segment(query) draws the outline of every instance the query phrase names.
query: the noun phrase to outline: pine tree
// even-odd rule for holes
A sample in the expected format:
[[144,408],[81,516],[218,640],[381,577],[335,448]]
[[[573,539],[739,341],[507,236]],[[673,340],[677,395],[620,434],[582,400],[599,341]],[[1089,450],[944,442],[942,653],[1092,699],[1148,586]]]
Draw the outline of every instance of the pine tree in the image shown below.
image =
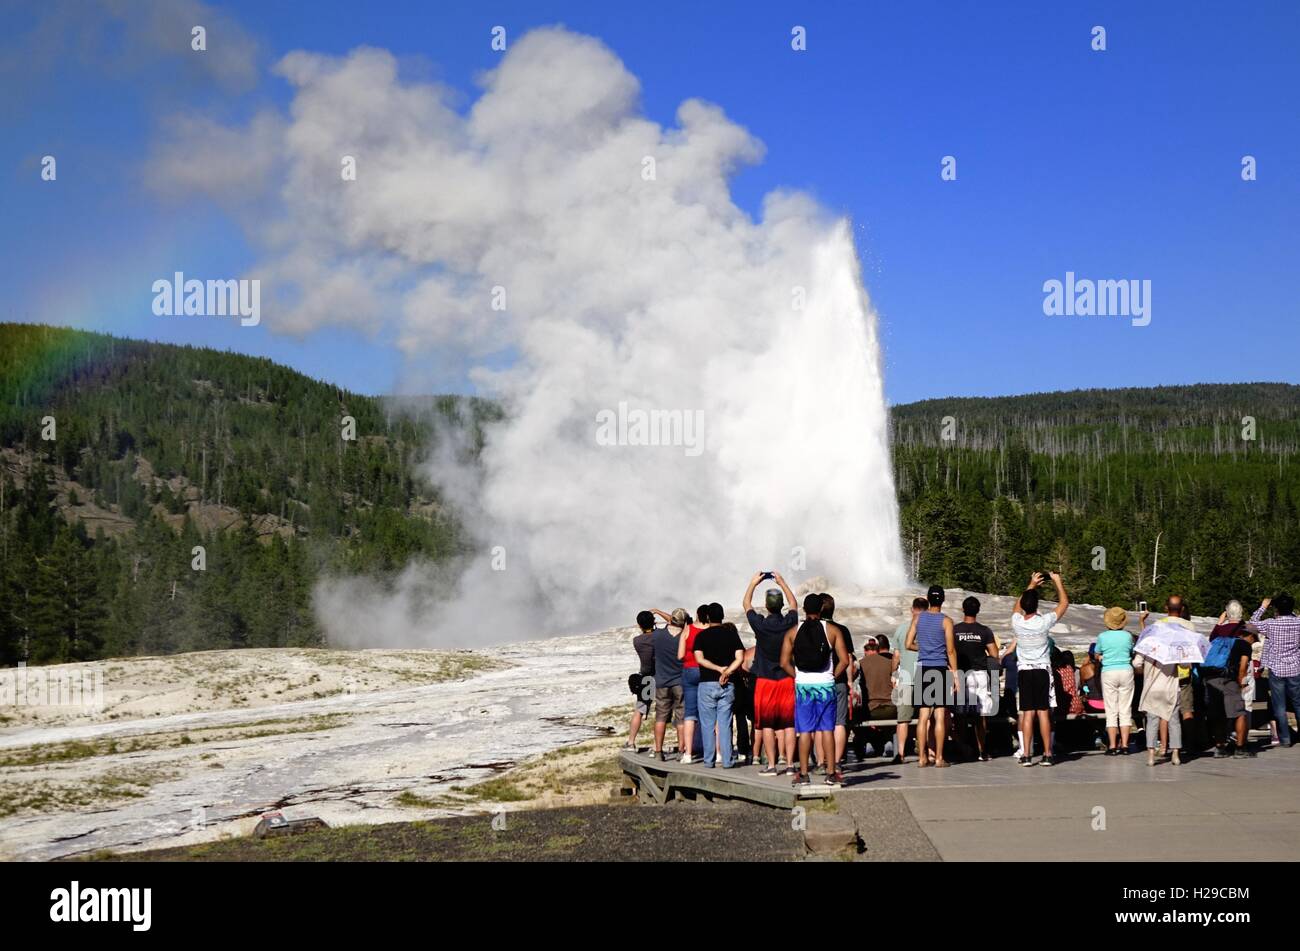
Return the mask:
[[58,533],[49,551],[38,559],[37,583],[31,600],[33,624],[30,657],[34,663],[64,663],[98,658],[103,641],[105,611],[103,598],[93,560],[69,529]]

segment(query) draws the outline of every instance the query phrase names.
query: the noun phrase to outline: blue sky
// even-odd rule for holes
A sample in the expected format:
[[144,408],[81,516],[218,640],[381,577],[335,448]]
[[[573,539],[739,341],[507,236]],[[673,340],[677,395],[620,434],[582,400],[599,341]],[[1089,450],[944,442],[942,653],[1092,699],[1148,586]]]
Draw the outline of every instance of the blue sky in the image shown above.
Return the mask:
[[[1295,291],[1300,151],[1300,5],[1293,3],[1002,3],[864,4],[688,3],[318,3],[219,4],[261,43],[259,86],[238,96],[221,92],[164,59],[123,68],[69,55],[46,67],[0,70],[6,94],[0,102],[0,285],[6,289],[0,319],[35,320],[266,355],[363,393],[388,392],[397,382],[402,362],[387,339],[331,329],[300,339],[223,322],[153,317],[149,284],[181,260],[202,262],[207,273],[237,273],[255,259],[239,228],[208,204],[160,202],[143,181],[143,162],[162,115],[196,110],[238,119],[267,102],[288,103],[288,86],[265,68],[291,49],[341,53],[363,44],[385,47],[474,100],[474,75],[496,64],[488,31],[501,23],[516,37],[531,26],[556,23],[601,38],[640,80],[645,113],[666,125],[687,97],[710,99],[766,144],[766,159],[737,173],[732,191],[751,213],[775,186],[800,187],[854,222],[865,281],[880,314],[888,396],[894,403],[948,395],[995,395],[1057,389],[1265,379],[1300,382],[1291,350],[1300,340],[1300,298]],[[1042,283],[1069,270],[1083,277],[1152,281],[1152,323],[1139,329],[1123,319],[1045,317]],[[0,5],[0,64],[16,56],[33,15]],[[58,182],[40,182],[38,161],[46,152],[58,156]],[[807,27],[808,51],[790,51],[790,28]],[[469,384],[450,366],[439,389],[464,391]],[[1241,156],[1256,156],[1258,181],[1241,181]],[[939,179],[943,155],[957,157],[957,181]],[[1090,29],[1106,26],[1107,51],[1090,50]]]

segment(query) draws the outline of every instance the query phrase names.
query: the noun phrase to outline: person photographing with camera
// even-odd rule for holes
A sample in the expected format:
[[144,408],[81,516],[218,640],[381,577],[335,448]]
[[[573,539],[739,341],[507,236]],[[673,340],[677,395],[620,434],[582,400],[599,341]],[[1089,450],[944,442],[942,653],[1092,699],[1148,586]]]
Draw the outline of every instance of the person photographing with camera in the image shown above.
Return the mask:
[[1053,698],[1050,630],[1065,614],[1070,604],[1059,574],[1054,572],[1048,574],[1056,589],[1058,603],[1054,611],[1039,613],[1039,588],[1046,579],[1042,572],[1034,572],[1027,588],[1017,600],[1012,616],[1013,638],[1006,652],[1015,652],[1018,668],[1018,690],[1017,697],[1023,746],[1020,752],[1020,765],[1032,766],[1034,723],[1038,723],[1043,743],[1042,766],[1053,766],[1051,712]]
[[[755,743],[755,763],[760,745],[767,761],[760,771],[761,775],[778,775],[778,761],[784,760],[789,771],[794,771],[795,751],[794,708],[794,679],[782,668],[781,657],[785,636],[799,624],[793,592],[778,572],[756,572],[743,596],[743,609],[749,625],[755,636],[755,650],[751,668],[753,679],[753,722],[757,737]],[[758,585],[770,577],[780,588],[769,588],[765,595],[766,616],[753,609],[752,598]]]

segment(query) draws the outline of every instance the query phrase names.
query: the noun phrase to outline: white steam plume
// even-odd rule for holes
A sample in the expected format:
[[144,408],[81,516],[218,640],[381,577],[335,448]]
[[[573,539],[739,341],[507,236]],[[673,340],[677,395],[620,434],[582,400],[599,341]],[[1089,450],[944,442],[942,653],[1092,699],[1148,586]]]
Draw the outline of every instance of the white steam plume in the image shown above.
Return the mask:
[[[363,48],[341,58],[293,52],[277,68],[297,88],[288,117],[250,124],[247,167],[288,169],[281,180],[264,184],[279,213],[270,224],[242,188],[240,212],[266,246],[260,274],[273,287],[294,289],[267,320],[279,329],[304,332],[328,323],[391,324],[413,364],[455,349],[471,359],[503,352],[513,355],[510,370],[474,373],[481,392],[504,402],[508,420],[489,430],[480,476],[468,480],[445,460],[434,471],[486,553],[483,558],[439,575],[415,565],[387,595],[360,578],[318,591],[319,615],[334,640],[356,644],[485,643],[630,621],[638,609],[719,600],[732,609],[753,570],[773,567],[796,579],[791,550],[805,551],[806,573],[865,588],[895,587],[904,581],[874,314],[863,290],[849,226],[798,193],[772,192],[757,222],[733,204],[727,179],[739,164],[760,160],[763,146],[714,106],[691,99],[680,106],[675,127],[663,128],[638,113],[638,82],[598,40],[546,28],[514,41],[467,115],[458,114],[441,87],[402,82],[391,54]],[[631,410],[679,410],[704,422],[698,455],[690,446],[609,446],[598,440],[597,415],[621,406]],[[182,167],[191,186],[214,130],[195,138],[177,134],[154,157],[157,174]],[[357,181],[340,182],[340,157],[356,157]],[[492,310],[493,287],[504,287],[507,310]],[[504,549],[505,570],[492,570],[491,547]]]

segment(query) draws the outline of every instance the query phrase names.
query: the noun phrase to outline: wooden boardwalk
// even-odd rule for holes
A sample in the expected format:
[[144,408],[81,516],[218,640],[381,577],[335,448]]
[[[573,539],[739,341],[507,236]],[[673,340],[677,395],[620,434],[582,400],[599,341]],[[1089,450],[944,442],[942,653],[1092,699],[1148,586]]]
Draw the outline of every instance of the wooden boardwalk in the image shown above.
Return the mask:
[[731,769],[707,768],[698,763],[683,764],[675,760],[660,763],[649,753],[622,751],[619,759],[620,765],[628,780],[636,789],[642,801],[663,804],[675,798],[733,799],[758,803],[778,808],[792,808],[801,800],[821,799],[833,794],[838,788],[825,786],[821,776],[813,775],[813,785],[795,788],[791,783],[791,776],[760,776],[758,767],[752,765],[738,766]]
[[[742,800],[790,810],[801,800],[820,800],[844,789],[853,794],[868,789],[898,788],[903,789],[926,786],[1024,784],[1023,769],[1005,770],[985,764],[957,764],[959,770],[916,770],[914,754],[904,766],[893,766],[880,756],[845,767],[846,786],[829,788],[816,773],[810,786],[793,788],[790,776],[761,776],[756,765],[738,766],[732,769],[706,768],[699,763],[683,764],[675,759],[660,763],[648,752],[620,751],[619,764],[625,776],[625,787],[634,788],[643,802],[663,804],[675,798],[713,800],[717,799]],[[1071,763],[1096,756],[1097,764],[1111,764],[1105,777],[1119,769],[1116,759],[1103,757],[1088,744],[1065,755]],[[1073,723],[1092,723],[1095,730],[1104,724],[1104,714],[1092,711],[1066,718]],[[890,734],[897,721],[889,720],[858,724],[856,730],[877,727]],[[995,729],[1014,730],[1014,717],[993,717],[989,725]],[[1063,778],[1082,779],[1067,763],[1058,770]],[[1256,700],[1254,707],[1257,724],[1265,704]],[[1267,725],[1251,732],[1258,739],[1267,735]],[[1005,766],[1014,765],[1011,756],[998,756]],[[1041,772],[1033,770],[1033,782],[1040,783]],[[1135,764],[1146,757],[1129,757]],[[1134,726],[1134,735],[1140,737],[1143,732]]]

